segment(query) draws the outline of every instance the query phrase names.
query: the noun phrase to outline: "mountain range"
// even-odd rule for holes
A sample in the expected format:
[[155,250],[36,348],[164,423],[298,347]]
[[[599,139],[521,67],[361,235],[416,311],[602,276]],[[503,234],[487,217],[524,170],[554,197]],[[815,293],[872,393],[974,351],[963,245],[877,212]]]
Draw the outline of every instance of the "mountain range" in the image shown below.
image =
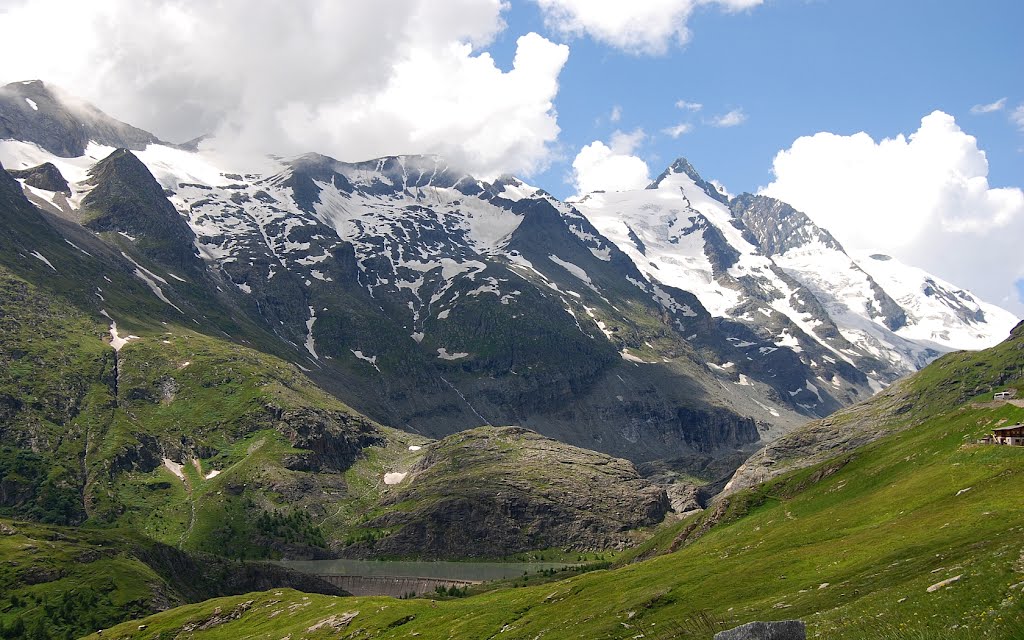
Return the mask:
[[[872,394],[950,349],[986,347],[1004,338],[1017,319],[952,284],[883,255],[852,258],[832,235],[783,202],[746,193],[731,199],[701,177],[687,160],[677,160],[645,190],[590,194],[566,203],[511,176],[481,181],[433,156],[399,156],[349,164],[319,155],[259,159],[257,172],[223,165],[199,144],[169,145],[39,81],[8,84],[0,93],[0,160],[37,208],[100,236],[157,304],[152,320],[183,322],[284,357],[344,402],[382,423],[435,438],[483,424],[526,426],[556,439],[643,462],[672,459],[691,471]],[[93,312],[129,328],[134,313],[91,293],[111,285],[98,278],[79,282]],[[66,273],[62,255],[27,246],[11,257],[54,277]]]

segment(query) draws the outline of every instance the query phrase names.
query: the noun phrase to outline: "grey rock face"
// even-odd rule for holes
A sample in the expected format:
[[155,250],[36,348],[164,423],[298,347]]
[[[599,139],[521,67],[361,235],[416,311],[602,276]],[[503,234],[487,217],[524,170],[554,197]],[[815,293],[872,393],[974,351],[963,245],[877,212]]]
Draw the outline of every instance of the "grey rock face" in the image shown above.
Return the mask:
[[19,179],[24,179],[27,185],[47,191],[64,193],[66,196],[71,194],[70,188],[66,180],[57,167],[48,162],[28,169],[8,171],[12,176]]
[[805,215],[784,202],[768,197],[744,193],[733,199],[729,204],[732,211],[754,235],[761,250],[768,256],[777,255],[817,240],[828,247],[842,251],[842,246],[829,232],[818,227]]
[[[756,240],[756,244],[767,257],[782,255],[788,251],[816,242],[828,248],[845,253],[840,243],[826,230],[819,227],[806,215],[783,202],[769,197],[744,193],[733,199],[729,204],[731,210],[736,217],[741,220]],[[864,274],[870,284],[876,305],[867,310],[871,317],[881,319],[887,328],[894,331],[906,325],[906,312],[866,274]],[[853,269],[861,270],[850,261]]]
[[31,142],[60,157],[73,157],[82,155],[90,140],[109,146],[139,150],[159,141],[154,135],[109,117],[94,106],[66,95],[38,80],[8,84],[0,89],[0,139],[8,138]]
[[714,636],[714,640],[806,640],[806,628],[804,622],[797,620],[788,620],[776,622],[752,622],[730,630],[718,633]]
[[712,451],[719,449],[738,447],[756,442],[759,438],[755,420],[749,417],[741,417],[729,411],[719,409],[701,410],[681,406],[677,411],[682,437],[697,451]]

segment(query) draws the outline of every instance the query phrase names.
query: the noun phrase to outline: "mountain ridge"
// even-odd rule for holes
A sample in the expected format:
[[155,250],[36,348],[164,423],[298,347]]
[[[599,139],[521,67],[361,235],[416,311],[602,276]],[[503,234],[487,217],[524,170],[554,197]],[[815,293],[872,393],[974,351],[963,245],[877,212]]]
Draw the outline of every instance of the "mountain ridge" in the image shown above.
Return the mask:
[[[142,149],[121,151],[90,141],[75,158],[60,157],[34,146],[31,126],[21,139],[0,141],[0,160],[17,171],[52,164],[73,192],[69,198],[22,181],[26,196],[51,213],[95,227],[94,203],[117,204],[103,193],[149,187],[142,217],[126,218],[100,235],[136,264],[131,269],[170,314],[191,316],[201,325],[223,315],[211,328],[290,359],[346,402],[385,423],[437,437],[482,424],[520,424],[573,444],[645,461],[670,458],[699,469],[705,456],[733,457],[798,425],[806,417],[820,417],[874,392],[946,348],[893,334],[906,311],[804,215],[750,195],[729,199],[681,157],[640,195],[598,193],[568,204],[511,176],[487,183],[450,167],[438,156],[393,156],[349,164],[318,154],[265,161],[261,172],[223,170],[212,155],[147,140]],[[822,238],[824,247],[849,263],[849,272],[866,282],[871,303],[863,314],[836,315],[837,302],[808,284],[799,264],[778,261]],[[595,201],[617,199],[630,222],[617,231],[596,214]],[[118,159],[151,175],[116,186],[119,171],[89,176]],[[767,233],[774,221],[791,220],[782,237]],[[666,218],[655,223],[649,212],[660,206]],[[164,226],[146,228],[158,211]]]

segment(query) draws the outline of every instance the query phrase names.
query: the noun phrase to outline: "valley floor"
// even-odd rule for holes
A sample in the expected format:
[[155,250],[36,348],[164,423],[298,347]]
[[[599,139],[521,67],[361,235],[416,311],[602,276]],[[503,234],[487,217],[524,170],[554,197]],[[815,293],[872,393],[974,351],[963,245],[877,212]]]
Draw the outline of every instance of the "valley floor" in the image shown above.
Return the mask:
[[1017,407],[977,408],[966,405],[857,450],[726,498],[716,508],[666,528],[631,557],[655,556],[645,561],[536,586],[506,588],[463,599],[439,601],[315,596],[288,590],[275,590],[190,605],[105,631],[102,638],[144,637],[251,638],[311,637],[448,638],[709,638],[716,631],[756,619],[805,619],[811,638],[1019,638],[1024,636],[1024,506],[1018,498],[1024,491],[1024,448],[976,445],[975,441],[996,424],[1024,419],[1024,411]]

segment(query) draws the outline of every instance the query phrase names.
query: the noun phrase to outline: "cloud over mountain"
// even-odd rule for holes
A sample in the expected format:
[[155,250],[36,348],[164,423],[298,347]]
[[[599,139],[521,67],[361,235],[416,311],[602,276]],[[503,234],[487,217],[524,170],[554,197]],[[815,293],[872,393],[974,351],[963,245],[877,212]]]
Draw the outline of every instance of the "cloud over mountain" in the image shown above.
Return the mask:
[[848,248],[888,252],[953,281],[975,283],[976,293],[1021,312],[1012,281],[1024,275],[1024,261],[1019,250],[1019,238],[1024,237],[1024,192],[1019,188],[994,188],[988,182],[988,160],[974,137],[962,131],[952,116],[937,110],[921,119],[920,129],[908,136],[901,135],[877,141],[864,132],[846,136],[825,132],[799,138],[788,149],[778,152],[773,163],[774,180],[762,192],[792,204],[832,231]]
[[613,134],[608,145],[601,141],[595,141],[583,147],[573,161],[572,183],[576,188],[578,194],[582,195],[596,190],[619,191],[642,188],[650,182],[648,164],[633,153],[647,137],[643,130],[638,129],[628,133],[617,131]]
[[[167,3],[151,0],[81,3],[68,0],[47,0],[36,2],[7,2],[0,10],[5,36],[0,42],[0,76],[9,81],[40,77],[100,104],[105,110],[168,139],[183,140],[212,131],[219,135],[218,145],[243,151],[294,153],[314,150],[352,160],[392,153],[440,153],[480,173],[511,171],[530,173],[546,165],[559,130],[553,105],[568,48],[531,33],[518,38],[513,66],[505,71],[482,48],[505,28],[503,0],[456,0],[439,4],[425,0],[388,0],[370,5],[309,0],[278,4],[227,0],[215,3]],[[39,42],[75,42],[74,56],[64,47],[40,47]]]

